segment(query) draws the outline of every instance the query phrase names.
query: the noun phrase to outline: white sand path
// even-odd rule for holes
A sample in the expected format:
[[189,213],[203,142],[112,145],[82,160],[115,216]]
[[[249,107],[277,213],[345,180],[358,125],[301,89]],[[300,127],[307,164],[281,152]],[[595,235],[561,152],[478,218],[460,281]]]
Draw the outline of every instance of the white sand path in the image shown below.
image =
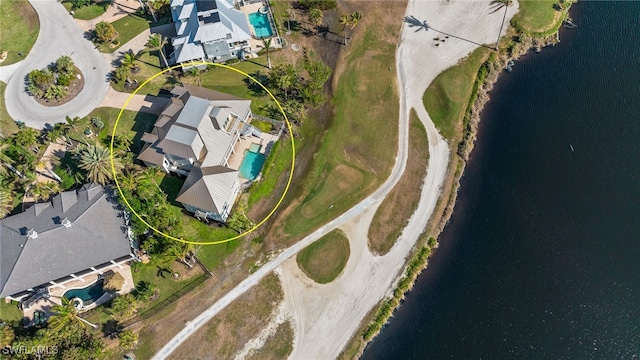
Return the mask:
[[[367,244],[367,233],[378,203],[372,205],[364,213],[341,226],[350,239],[351,256],[343,274],[331,283],[323,285],[317,284],[300,271],[293,257],[282,265],[281,277],[285,295],[284,301],[291,314],[295,333],[294,349],[290,357],[294,359],[311,358],[335,358],[342,350],[351,336],[358,328],[365,315],[386,295],[391,293],[392,286],[398,279],[408,254],[425,227],[435,207],[446,173],[449,156],[447,144],[438,133],[424,107],[422,97],[427,87],[437,75],[470,53],[477,45],[451,37],[436,47],[432,38],[444,36],[432,30],[427,31],[405,26],[397,56],[399,76],[401,87],[401,123],[408,123],[410,109],[415,108],[428,133],[430,158],[428,172],[423,188],[419,205],[402,235],[389,253],[381,257],[370,253]],[[411,1],[405,15],[414,16],[439,30],[480,43],[492,44],[496,41],[504,13],[500,11],[490,15],[489,1]],[[400,153],[407,153],[407,134],[401,132]],[[518,11],[515,5],[508,10],[506,22]]]
[[[389,293],[401,270],[405,260],[432,213],[445,177],[449,154],[448,146],[436,130],[422,103],[422,96],[429,83],[441,72],[468,54],[477,46],[469,42],[452,38],[438,47],[433,45],[433,38],[441,35],[432,31],[418,30],[404,26],[397,55],[400,95],[399,148],[396,163],[388,180],[370,196],[337,218],[282,252],[251,275],[190,323],[155,355],[153,359],[164,359],[187,338],[239,296],[258,283],[262,278],[278,267],[284,290],[284,304],[292,318],[295,337],[292,359],[317,358],[327,359],[336,357],[356,330],[367,312]],[[427,130],[429,140],[430,162],[418,207],[397,243],[387,255],[380,257],[371,255],[367,247],[367,232],[376,208],[399,179],[405,167],[408,148],[408,132],[409,112],[412,107],[416,109]],[[481,43],[493,44],[497,38],[503,15],[499,12],[489,15],[491,9],[487,0],[464,1],[452,0],[425,1],[414,0],[409,3],[407,15],[426,21],[436,29]],[[300,272],[293,257],[298,251],[337,227],[343,228],[350,239],[351,256],[342,275],[331,284],[315,284]],[[506,23],[516,13],[517,6],[509,8]]]

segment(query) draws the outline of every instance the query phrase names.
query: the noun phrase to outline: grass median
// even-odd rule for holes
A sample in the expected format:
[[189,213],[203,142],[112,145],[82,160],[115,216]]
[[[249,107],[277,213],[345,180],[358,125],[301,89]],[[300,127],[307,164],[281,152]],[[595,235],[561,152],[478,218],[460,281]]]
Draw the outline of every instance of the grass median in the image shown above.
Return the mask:
[[382,255],[388,253],[395,243],[408,223],[420,200],[422,185],[427,172],[427,167],[429,158],[428,141],[426,130],[413,108],[410,117],[409,142],[409,153],[406,168],[401,178],[377,209],[368,232],[369,247],[374,253]]
[[341,274],[349,258],[350,252],[349,241],[345,234],[339,230],[333,230],[298,253],[297,258],[298,265],[303,272],[317,283],[324,284],[331,282]]

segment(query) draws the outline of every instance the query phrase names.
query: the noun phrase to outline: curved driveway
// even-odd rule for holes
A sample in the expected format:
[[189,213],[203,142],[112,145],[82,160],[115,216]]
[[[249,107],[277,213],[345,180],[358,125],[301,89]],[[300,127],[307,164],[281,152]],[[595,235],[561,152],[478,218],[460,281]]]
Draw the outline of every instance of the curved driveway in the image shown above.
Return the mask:
[[[9,80],[5,94],[5,101],[8,112],[13,119],[23,121],[28,126],[39,129],[45,127],[45,124],[53,124],[65,121],[65,116],[85,116],[100,104],[107,92],[109,85],[107,77],[110,68],[102,56],[89,40],[83,38],[83,32],[61,4],[54,0],[29,0],[39,16],[40,26],[40,32],[34,47]],[[38,104],[25,90],[25,78],[31,70],[40,69],[53,62],[62,55],[69,55],[83,74],[85,83],[83,89],[78,96],[68,103],[59,106],[49,107]]]

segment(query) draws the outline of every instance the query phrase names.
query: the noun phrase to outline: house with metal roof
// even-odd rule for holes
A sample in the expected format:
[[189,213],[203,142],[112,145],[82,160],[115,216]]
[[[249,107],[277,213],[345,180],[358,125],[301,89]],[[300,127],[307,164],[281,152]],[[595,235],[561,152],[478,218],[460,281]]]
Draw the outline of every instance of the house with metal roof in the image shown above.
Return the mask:
[[170,40],[174,50],[170,58],[170,63],[187,65],[193,61],[207,61],[222,62],[235,58],[242,58],[244,54],[251,51],[249,41],[251,37],[251,32],[248,20],[245,14],[234,8],[232,0],[172,0],[170,4],[173,21],[175,25],[176,36]]
[[142,140],[145,144],[138,158],[148,166],[158,166],[168,173],[172,172],[187,177],[176,199],[190,212],[202,217],[221,222],[225,222],[241,188],[237,169],[229,168],[229,158],[235,151],[236,145],[241,137],[251,136],[256,130],[250,124],[252,116],[250,107],[251,101],[199,87],[186,85],[175,87],[172,91],[173,97],[157,120],[151,132],[143,135]]
[[130,235],[125,214],[117,202],[113,189],[94,184],[87,184],[78,190],[62,192],[48,202],[36,204],[21,213],[0,220],[0,297],[20,301],[36,296],[48,294],[52,288],[64,290],[71,283],[85,283],[88,278],[95,280],[96,276],[114,268],[120,268],[134,258],[130,244]]

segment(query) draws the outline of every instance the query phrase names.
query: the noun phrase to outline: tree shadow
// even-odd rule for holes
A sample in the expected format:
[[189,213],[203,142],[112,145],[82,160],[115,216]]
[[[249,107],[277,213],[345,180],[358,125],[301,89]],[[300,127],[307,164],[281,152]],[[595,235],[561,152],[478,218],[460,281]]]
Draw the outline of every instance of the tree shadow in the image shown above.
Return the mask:
[[476,45],[495,50],[495,48],[481,43],[452,34],[441,31],[430,26],[426,20],[420,20],[412,15],[410,16],[405,16],[403,20],[410,28],[418,28],[414,31],[417,32],[423,30],[427,31],[432,30],[436,32],[444,35],[471,43]]

